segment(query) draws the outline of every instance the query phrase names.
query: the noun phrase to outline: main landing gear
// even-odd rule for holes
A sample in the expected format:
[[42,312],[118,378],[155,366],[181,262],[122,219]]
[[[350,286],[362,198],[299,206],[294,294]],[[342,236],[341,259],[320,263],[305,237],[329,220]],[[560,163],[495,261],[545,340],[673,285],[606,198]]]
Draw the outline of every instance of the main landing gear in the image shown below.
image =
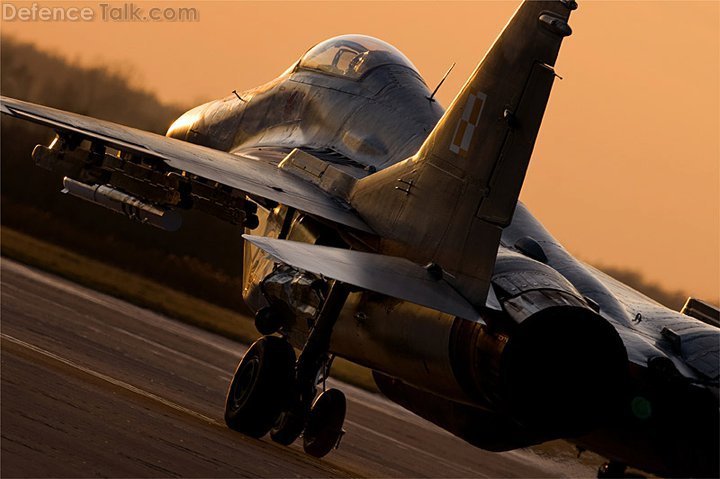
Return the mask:
[[304,452],[319,458],[324,456],[338,446],[344,432],[342,428],[346,411],[346,400],[343,393],[336,389],[324,390],[318,395],[318,383],[324,384],[330,369],[331,359],[328,353],[332,330],[348,294],[347,286],[335,281],[331,286],[322,309],[297,360],[293,348],[285,338],[274,336],[265,336],[259,339],[249,348],[237,367],[227,393],[225,413],[225,421],[229,428],[255,438],[260,438],[269,433],[273,441],[285,445],[291,444],[302,435]]

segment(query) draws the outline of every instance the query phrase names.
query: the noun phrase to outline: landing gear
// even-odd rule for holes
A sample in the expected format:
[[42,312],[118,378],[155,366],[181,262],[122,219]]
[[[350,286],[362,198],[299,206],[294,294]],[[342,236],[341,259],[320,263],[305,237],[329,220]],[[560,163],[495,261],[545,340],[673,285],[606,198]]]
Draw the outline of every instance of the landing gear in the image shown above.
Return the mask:
[[[272,441],[285,445],[291,445],[302,433],[304,452],[320,459],[337,446],[344,432],[342,428],[346,411],[345,395],[337,389],[330,389],[318,395],[318,384],[327,378],[332,358],[328,353],[333,328],[348,295],[347,285],[336,282],[331,285],[321,311],[314,324],[300,355],[296,362],[294,351],[286,339],[274,336],[265,336],[252,345],[239,364],[229,388],[226,403],[225,419],[228,426],[251,437],[260,438],[270,432]],[[271,311],[259,310],[255,323],[260,331],[276,332]]]
[[273,306],[267,306],[257,311],[255,318],[255,326],[259,333],[263,335],[270,335],[278,332],[282,325],[282,318]]
[[273,426],[282,412],[286,408],[293,385],[293,370],[295,359],[295,352],[287,341],[279,337],[267,336],[256,341],[246,352],[236,370],[228,390],[225,411],[225,421],[229,428],[255,438],[263,437]]
[[289,446],[301,435],[305,426],[306,415],[303,410],[298,407],[298,402],[293,400],[293,410],[289,410],[282,412],[275,425],[271,431],[270,436],[273,441],[282,445]]
[[346,411],[346,401],[345,396],[339,389],[329,389],[318,396],[309,412],[303,438],[303,449],[308,454],[320,458],[326,455],[333,449],[337,447],[344,433],[342,426],[344,422]]

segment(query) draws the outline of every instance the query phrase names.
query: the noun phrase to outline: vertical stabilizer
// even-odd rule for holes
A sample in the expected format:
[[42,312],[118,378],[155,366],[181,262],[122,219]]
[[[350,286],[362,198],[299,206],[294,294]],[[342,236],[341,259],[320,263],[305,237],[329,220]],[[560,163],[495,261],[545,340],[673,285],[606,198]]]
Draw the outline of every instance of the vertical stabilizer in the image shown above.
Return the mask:
[[402,255],[417,261],[433,261],[453,276],[455,287],[476,305],[484,303],[502,228],[510,223],[555,76],[553,67],[563,38],[571,34],[567,21],[571,11],[577,6],[573,0],[525,1],[519,8],[417,153],[411,158],[359,181],[351,198],[352,205],[372,228],[388,240],[385,246],[389,253]]

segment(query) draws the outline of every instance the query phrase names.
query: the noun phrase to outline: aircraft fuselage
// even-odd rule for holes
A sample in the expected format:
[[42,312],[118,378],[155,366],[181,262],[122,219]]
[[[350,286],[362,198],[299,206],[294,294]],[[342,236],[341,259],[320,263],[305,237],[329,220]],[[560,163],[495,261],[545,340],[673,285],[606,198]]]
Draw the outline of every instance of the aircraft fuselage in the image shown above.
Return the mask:
[[[487,450],[509,450],[563,437],[622,461],[663,474],[712,470],[718,442],[713,425],[700,426],[701,417],[717,418],[717,396],[687,381],[666,381],[643,363],[646,356],[663,356],[663,346],[652,339],[640,345],[640,359],[629,357],[622,342],[636,326],[622,296],[570,255],[540,225],[521,204],[512,223],[503,233],[496,264],[496,276],[516,290],[502,301],[504,308],[489,303],[480,311],[487,324],[472,322],[407,302],[366,291],[351,292],[333,330],[330,352],[372,369],[380,389],[391,399],[472,443]],[[359,179],[398,163],[416,153],[443,114],[418,72],[403,65],[384,65],[369,72],[360,80],[295,67],[266,85],[199,106],[182,116],[170,129],[167,135],[220,150],[251,156],[254,150],[275,151],[279,164],[295,147]],[[252,311],[279,304],[284,314],[283,331],[295,347],[302,348],[329,287],[323,278],[276,265],[264,252],[246,242],[244,255],[243,296]],[[314,244],[386,253],[382,239],[336,227],[291,208],[259,201],[259,225],[253,234]],[[505,314],[510,303],[516,310],[514,315]],[[657,408],[647,415],[638,407]],[[429,203],[426,215],[437,214]],[[546,288],[533,283],[547,281]]]

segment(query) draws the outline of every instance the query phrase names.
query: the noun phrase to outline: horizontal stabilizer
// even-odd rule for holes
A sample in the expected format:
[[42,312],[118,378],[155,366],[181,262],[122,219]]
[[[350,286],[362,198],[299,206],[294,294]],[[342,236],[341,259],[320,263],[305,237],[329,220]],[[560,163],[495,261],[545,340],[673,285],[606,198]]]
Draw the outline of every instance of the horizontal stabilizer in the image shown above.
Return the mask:
[[298,269],[317,274],[364,289],[417,304],[472,321],[483,322],[475,308],[443,279],[433,274],[423,267],[404,258],[376,254],[257,236],[243,235],[245,239],[267,253],[278,261]]

